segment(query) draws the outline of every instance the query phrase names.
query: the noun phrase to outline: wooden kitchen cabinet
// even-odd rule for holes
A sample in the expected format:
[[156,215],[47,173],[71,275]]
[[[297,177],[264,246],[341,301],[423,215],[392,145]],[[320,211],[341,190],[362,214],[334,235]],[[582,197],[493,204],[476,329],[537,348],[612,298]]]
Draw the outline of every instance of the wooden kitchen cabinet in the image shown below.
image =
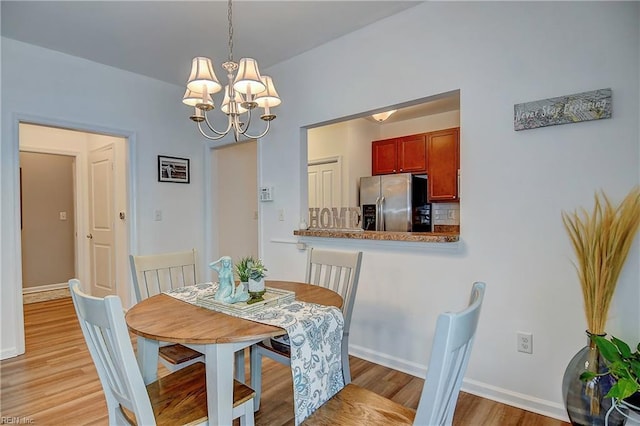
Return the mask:
[[459,151],[459,128],[452,128],[439,131],[428,133],[426,137],[428,165],[427,163],[428,186],[428,195],[429,201],[457,201],[459,196],[458,191]]
[[397,139],[380,140],[372,142],[372,175],[379,175],[396,173],[397,167]]
[[426,138],[425,134],[412,135],[376,141],[372,141],[372,175],[378,175],[400,173],[426,173],[427,169],[427,161]]

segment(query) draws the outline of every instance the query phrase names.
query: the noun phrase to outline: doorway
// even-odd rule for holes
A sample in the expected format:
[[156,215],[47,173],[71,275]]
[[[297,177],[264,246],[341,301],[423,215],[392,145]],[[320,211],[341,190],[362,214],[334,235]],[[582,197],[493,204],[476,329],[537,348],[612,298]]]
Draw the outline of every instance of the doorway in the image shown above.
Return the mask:
[[22,260],[22,289],[25,303],[36,301],[55,299],[67,296],[66,282],[76,276],[75,199],[74,182],[76,163],[76,157],[72,155],[64,155],[20,150],[20,185]]
[[231,144],[212,150],[212,212],[214,227],[212,234],[212,240],[217,240],[217,247],[212,248],[213,260],[223,256],[230,256],[235,264],[241,257],[250,256],[255,258],[259,257],[258,240],[258,181],[257,140],[250,140],[245,142]]
[[[130,289],[127,256],[129,252],[129,228],[127,224],[127,158],[128,138],[26,123],[19,123],[19,142],[20,158],[30,155],[40,155],[42,159],[62,157],[74,159],[68,188],[58,188],[50,201],[39,208],[48,210],[53,217],[49,227],[38,231],[38,237],[49,253],[59,250],[60,238],[54,238],[54,228],[61,223],[72,228],[67,236],[72,241],[65,243],[72,246],[72,260],[66,259],[66,269],[64,273],[37,277],[36,281],[25,283],[31,286],[49,290],[66,289],[68,278],[79,278],[86,286],[85,290],[97,296],[116,293],[128,304]],[[32,259],[23,263],[23,282],[30,277],[35,269],[42,270],[44,260],[51,256],[34,249],[34,245],[23,239],[23,259]],[[57,192],[71,193],[72,206],[57,209],[58,201]],[[34,212],[22,211],[21,216],[28,217]],[[22,237],[27,234],[23,228]]]

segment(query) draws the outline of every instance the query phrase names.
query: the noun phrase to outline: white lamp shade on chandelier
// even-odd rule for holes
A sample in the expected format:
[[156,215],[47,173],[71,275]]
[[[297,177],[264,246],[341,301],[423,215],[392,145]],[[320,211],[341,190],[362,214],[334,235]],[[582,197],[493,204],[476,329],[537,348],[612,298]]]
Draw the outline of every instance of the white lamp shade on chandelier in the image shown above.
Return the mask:
[[259,107],[266,108],[274,107],[280,105],[281,100],[276,90],[271,77],[267,76],[262,76],[262,80],[266,87],[265,91],[261,92],[257,98],[256,97],[256,102]]
[[191,72],[187,84],[187,89],[196,92],[208,92],[208,94],[213,94],[218,92],[222,89],[222,85],[219,82],[216,76],[210,59],[205,57],[197,57],[193,59]]
[[243,94],[249,95],[254,94],[258,94],[264,91],[266,88],[265,84],[262,82],[257,63],[253,58],[242,58],[239,63],[239,66],[233,86],[234,90]]
[[[229,0],[228,5],[229,35],[229,59],[222,64],[222,68],[227,72],[228,84],[224,86],[224,97],[219,109],[228,116],[228,124],[226,130],[222,131],[216,130],[209,121],[207,113],[216,107],[212,95],[222,91],[223,87],[216,76],[211,59],[204,57],[193,57],[191,72],[187,82],[186,90],[183,99],[183,103],[194,108],[194,114],[190,117],[197,125],[200,132],[205,138],[213,140],[221,139],[232,131],[236,142],[243,136],[249,139],[260,138],[267,134],[270,128],[270,122],[276,118],[270,109],[281,104],[281,100],[276,90],[271,76],[261,76],[257,61],[252,58],[243,58],[237,63],[233,61],[232,40],[233,28],[231,15],[233,3]],[[266,128],[262,133],[254,135],[249,133],[252,111],[257,107],[265,109],[260,119],[266,122]],[[202,122],[213,134],[207,133],[203,127]]]

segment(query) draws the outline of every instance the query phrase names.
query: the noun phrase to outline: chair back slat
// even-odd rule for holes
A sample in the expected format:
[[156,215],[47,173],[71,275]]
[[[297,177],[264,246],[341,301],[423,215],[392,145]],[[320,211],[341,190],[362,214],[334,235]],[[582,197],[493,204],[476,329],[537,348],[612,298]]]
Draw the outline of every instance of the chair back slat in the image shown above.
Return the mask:
[[93,360],[106,397],[110,423],[118,419],[122,419],[121,405],[134,413],[138,424],[155,424],[155,419],[149,398],[137,363],[124,318],[122,305],[120,299],[116,296],[107,296],[103,298],[98,298],[82,293],[79,280],[73,279],[68,283],[81,329]]
[[436,329],[427,374],[415,418],[414,424],[419,425],[425,424],[432,425],[451,425],[455,408],[463,378],[466,371],[476,331],[485,290],[485,283],[475,282],[472,289],[469,305],[466,309],[457,313],[446,312],[439,315],[436,325]]
[[199,283],[199,272],[196,249],[193,249],[188,251],[150,255],[130,255],[130,261],[136,296],[138,302],[154,295],[173,289]]
[[352,311],[358,284],[362,256],[362,252],[353,252],[315,249],[311,247],[308,251],[308,255],[306,277],[306,282],[312,284],[319,285],[334,291],[341,295],[343,299],[343,303],[342,310],[345,322],[344,331],[348,334]]

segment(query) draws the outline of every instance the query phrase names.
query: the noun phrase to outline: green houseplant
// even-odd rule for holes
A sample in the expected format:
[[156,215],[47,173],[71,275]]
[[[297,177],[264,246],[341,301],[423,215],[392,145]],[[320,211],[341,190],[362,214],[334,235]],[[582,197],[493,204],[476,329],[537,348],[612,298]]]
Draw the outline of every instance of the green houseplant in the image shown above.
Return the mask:
[[248,270],[248,275],[250,279],[257,280],[264,278],[266,275],[267,269],[263,264],[261,259],[254,259],[249,263]]
[[591,371],[586,371],[581,374],[580,379],[584,381],[589,381],[598,376],[603,376],[609,374],[615,378],[616,382],[605,396],[607,398],[613,398],[619,400],[624,400],[640,392],[640,342],[636,347],[634,353],[627,343],[613,336],[609,339],[601,336],[592,335],[591,339],[596,345],[605,361],[606,367],[603,372],[597,374]]
[[237,275],[239,280],[244,283],[248,283],[250,275],[250,269],[252,265],[257,261],[251,256],[242,257],[235,265],[235,271]]
[[261,259],[252,259],[247,262],[247,266],[246,270],[248,277],[248,288],[250,299],[246,302],[249,304],[255,303],[264,300],[263,296],[266,291],[264,280],[267,269],[264,265]]

